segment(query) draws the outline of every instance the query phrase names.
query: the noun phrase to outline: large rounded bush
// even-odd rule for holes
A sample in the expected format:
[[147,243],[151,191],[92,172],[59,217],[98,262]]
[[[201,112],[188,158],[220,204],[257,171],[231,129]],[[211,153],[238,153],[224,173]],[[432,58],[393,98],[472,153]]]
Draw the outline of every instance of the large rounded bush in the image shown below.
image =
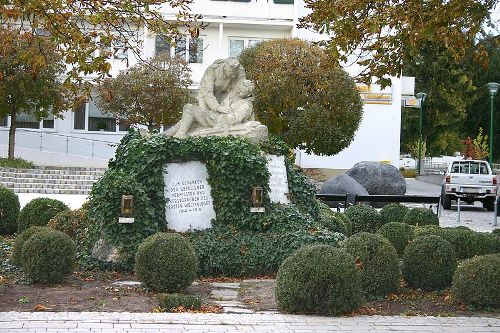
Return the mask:
[[500,236],[492,233],[484,232],[477,232],[476,237],[478,238],[477,251],[477,255],[496,254],[500,254]]
[[346,209],[345,214],[353,224],[352,232],[353,234],[359,232],[370,232],[375,233],[382,224],[380,213],[374,208],[370,206],[362,205],[356,205],[350,207]]
[[362,232],[349,237],[342,244],[342,249],[351,254],[356,258],[356,263],[361,269],[361,279],[363,291],[367,295],[374,296],[385,295],[392,292],[396,292],[399,287],[401,273],[400,273],[398,256],[396,251],[389,241],[380,235]]
[[439,220],[437,215],[432,212],[432,210],[425,208],[414,208],[410,210],[405,216],[403,222],[408,224],[421,226],[426,225],[439,225]]
[[362,303],[362,292],[360,280],[361,276],[359,269],[355,264],[355,260],[353,256],[339,249],[326,245],[308,245],[298,250],[284,261],[278,271],[276,285],[276,298],[279,308],[284,311],[294,313],[310,313],[337,314],[357,309]]
[[408,212],[409,208],[398,203],[392,203],[387,205],[386,205],[382,208],[380,212],[382,220],[385,223],[396,222],[400,222],[402,223],[405,216]]
[[82,229],[86,227],[90,223],[87,215],[87,211],[82,209],[78,209],[76,210],[65,210],[57,214],[49,221],[47,226],[53,229],[61,231],[69,235],[72,239],[76,240],[79,234],[81,234]]
[[439,290],[450,286],[457,263],[455,251],[451,243],[441,237],[433,235],[416,237],[406,248],[403,255],[402,273],[409,286],[426,290]]
[[53,230],[44,230],[33,234],[23,245],[21,258],[22,268],[25,273],[32,281],[45,283],[50,282],[59,282],[72,273],[75,266],[76,256],[76,251],[74,242],[69,236],[61,232]]
[[0,186],[0,235],[11,235],[17,231],[17,220],[20,209],[20,205],[18,197],[13,191],[5,187]]
[[478,307],[492,307],[496,308],[500,307],[500,290],[499,286],[500,278],[500,254],[491,254],[483,256],[477,256],[473,258],[462,261],[457,268],[453,277],[452,292],[457,298],[466,304]]
[[337,232],[341,233],[345,235],[349,235],[350,230],[346,222],[347,218],[342,218],[341,216],[346,216],[343,214],[334,212],[326,205],[322,204],[320,207],[320,214],[321,212],[320,220],[320,224],[325,228],[333,232]]
[[60,201],[55,199],[45,198],[36,198],[27,203],[20,212],[18,219],[18,229],[20,232],[32,226],[44,226],[57,214],[62,211],[70,209],[64,203]]
[[417,227],[415,232],[417,236],[428,235],[434,235],[439,236],[449,241],[453,245],[458,260],[470,258],[481,253],[481,248],[485,246],[481,245],[481,240],[477,233],[467,228],[458,227],[454,228],[445,228],[426,226],[422,228]]
[[386,238],[393,245],[397,252],[398,256],[402,256],[404,250],[414,237],[414,231],[415,227],[405,223],[391,222],[382,226],[382,227],[376,232]]
[[155,291],[164,292],[177,292],[185,289],[193,282],[197,275],[197,258],[194,250],[191,244],[179,234],[171,233],[158,233],[147,238],[140,244],[136,254],[134,271],[138,278],[143,282],[145,286]]
[[30,237],[36,233],[44,231],[49,231],[53,229],[43,226],[33,226],[21,232],[16,238],[12,250],[12,255],[11,259],[14,264],[19,267],[23,264],[21,262],[22,252],[25,243]]

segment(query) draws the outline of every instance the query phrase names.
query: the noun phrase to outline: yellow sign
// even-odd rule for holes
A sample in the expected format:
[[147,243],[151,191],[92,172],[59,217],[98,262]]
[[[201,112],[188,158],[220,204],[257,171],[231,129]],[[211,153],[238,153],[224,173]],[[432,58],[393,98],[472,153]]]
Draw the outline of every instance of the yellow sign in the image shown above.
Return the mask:
[[373,91],[371,86],[358,84],[357,88],[360,93],[361,98],[364,103],[367,104],[384,104],[388,105],[392,104],[392,93],[377,91]]

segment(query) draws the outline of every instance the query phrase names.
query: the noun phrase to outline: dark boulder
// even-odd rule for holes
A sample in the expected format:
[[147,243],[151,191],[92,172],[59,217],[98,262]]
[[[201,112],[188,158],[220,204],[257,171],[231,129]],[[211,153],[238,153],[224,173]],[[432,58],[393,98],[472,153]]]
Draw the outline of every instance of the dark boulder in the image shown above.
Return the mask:
[[364,187],[354,179],[348,175],[342,174],[343,175],[338,175],[324,182],[321,187],[319,194],[348,194],[348,199],[347,197],[348,204],[354,204],[354,195],[368,195],[368,193]]
[[346,172],[346,175],[350,176],[365,188],[370,195],[404,195],[406,192],[406,182],[404,178],[396,167],[392,165],[378,162],[364,161],[356,164]]

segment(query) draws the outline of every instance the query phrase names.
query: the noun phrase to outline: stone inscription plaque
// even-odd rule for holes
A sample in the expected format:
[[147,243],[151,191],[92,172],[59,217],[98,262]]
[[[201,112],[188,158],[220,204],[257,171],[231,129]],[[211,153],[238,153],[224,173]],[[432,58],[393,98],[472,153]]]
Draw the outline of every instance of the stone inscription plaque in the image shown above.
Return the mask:
[[211,222],[216,216],[213,206],[213,201],[211,195],[211,188],[207,181],[208,177],[208,172],[205,165],[198,161],[192,161],[180,163],[169,163],[164,168],[164,195],[166,200],[165,215],[168,224],[168,228],[180,232],[196,229],[201,230],[206,229],[211,227]]
[[286,194],[289,192],[287,176],[286,168],[284,160],[284,156],[267,155],[267,167],[270,174],[270,178],[269,183],[270,191],[269,196],[271,201],[275,203],[290,204],[289,200]]

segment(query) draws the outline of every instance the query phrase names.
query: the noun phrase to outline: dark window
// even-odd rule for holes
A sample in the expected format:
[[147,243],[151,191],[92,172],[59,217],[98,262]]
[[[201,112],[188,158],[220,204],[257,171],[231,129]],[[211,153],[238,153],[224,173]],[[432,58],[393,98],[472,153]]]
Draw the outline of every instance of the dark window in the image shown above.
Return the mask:
[[112,132],[116,132],[116,119],[114,118],[91,117],[90,118],[89,116],[88,125],[88,130],[91,131],[101,131]]
[[16,122],[16,127],[19,128],[39,129],[40,127],[40,120],[38,119],[33,115],[24,113],[21,113],[17,115]]
[[175,43],[175,55],[180,57],[183,59],[187,58],[186,57],[186,39],[184,38],[176,38]]
[[54,128],[54,119],[43,119],[43,128]]
[[86,104],[81,104],[74,112],[74,129],[79,130],[85,130],[85,112]]
[[195,38],[191,38],[189,41],[189,63],[203,63],[203,39],[199,38],[193,39]]
[[169,55],[170,57],[171,46],[166,37],[162,35],[156,35],[155,46],[155,54],[157,55],[160,53],[165,53]]
[[0,126],[7,126],[7,124],[8,118],[6,117],[0,117]]
[[294,0],[272,0],[275,2],[273,3],[280,4],[294,4]]
[[119,119],[119,131],[128,131],[130,129],[131,125],[129,121],[121,119],[120,121]]

